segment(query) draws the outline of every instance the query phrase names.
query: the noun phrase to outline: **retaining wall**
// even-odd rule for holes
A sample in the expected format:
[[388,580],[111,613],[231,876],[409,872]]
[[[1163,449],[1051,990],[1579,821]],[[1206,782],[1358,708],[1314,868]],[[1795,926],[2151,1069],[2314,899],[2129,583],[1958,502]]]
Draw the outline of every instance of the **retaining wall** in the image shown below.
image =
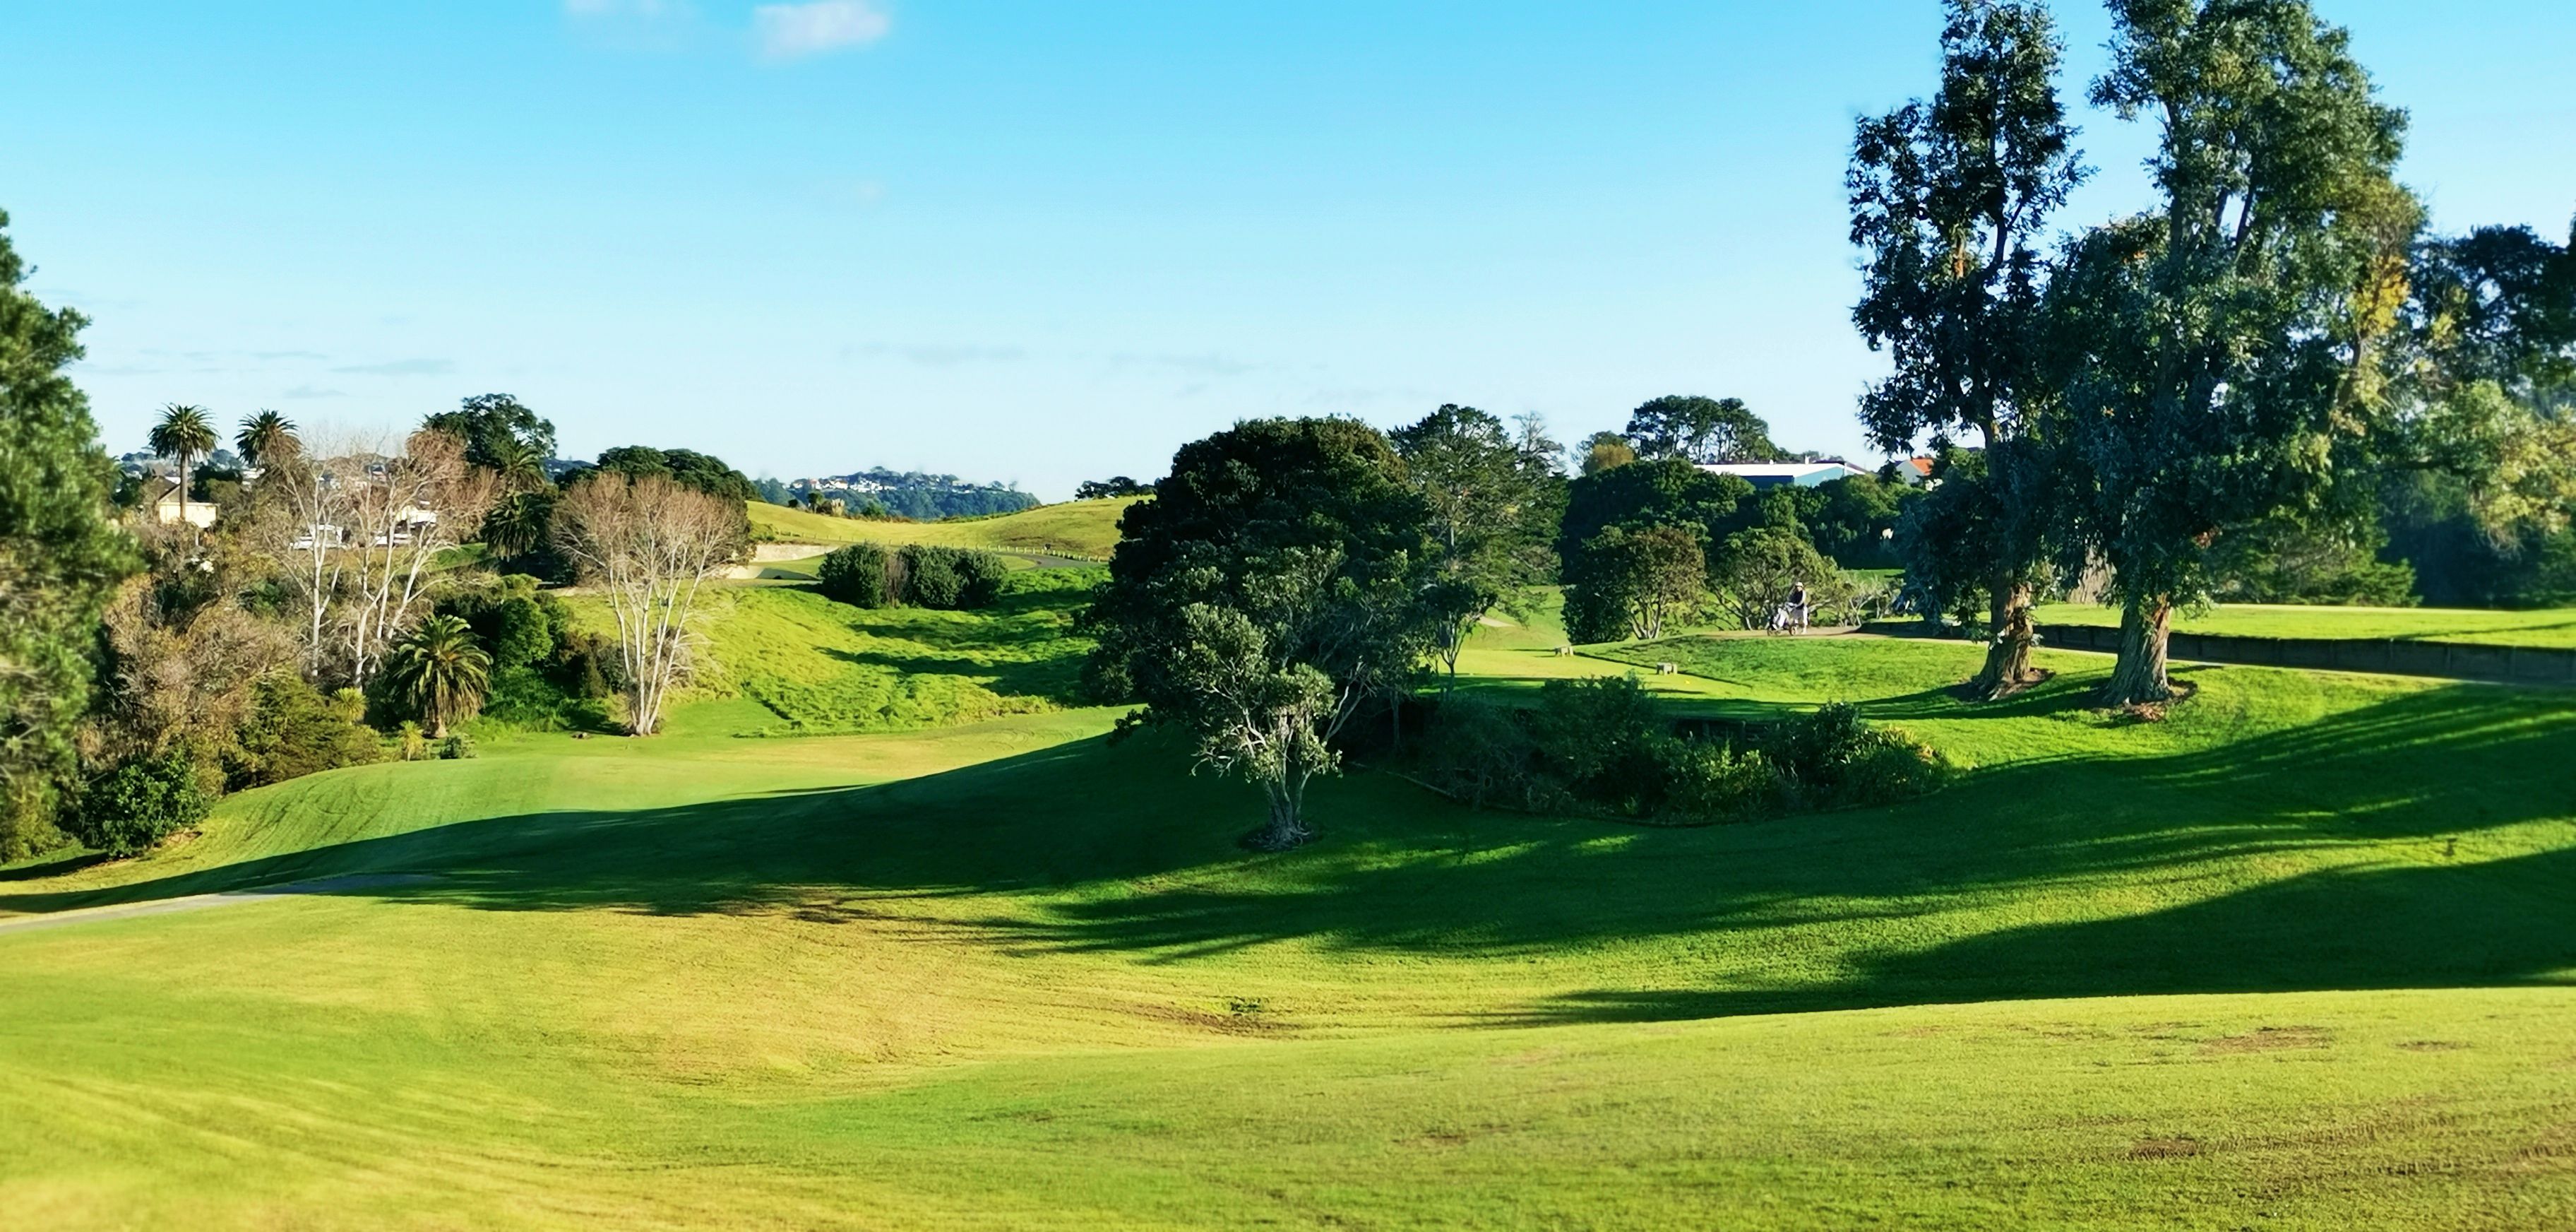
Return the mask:
[[[2177,632],[2169,635],[2169,655],[2171,659],[2473,680],[2506,683],[2576,686],[2576,649],[2389,639],[2273,638]],[[2116,627],[2050,624],[2038,627],[2042,646],[2116,653],[2119,631]]]

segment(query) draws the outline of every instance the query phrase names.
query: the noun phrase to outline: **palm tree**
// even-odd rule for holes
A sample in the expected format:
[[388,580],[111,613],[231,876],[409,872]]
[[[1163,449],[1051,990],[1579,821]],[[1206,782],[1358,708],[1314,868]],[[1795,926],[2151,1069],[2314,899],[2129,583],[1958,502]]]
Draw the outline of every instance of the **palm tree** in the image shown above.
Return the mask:
[[211,452],[217,446],[217,438],[207,419],[204,408],[192,405],[170,404],[165,407],[162,417],[150,433],[147,443],[158,455],[174,459],[179,467],[180,522],[187,522],[187,496],[190,464],[196,459]]
[[478,713],[487,694],[490,656],[478,646],[465,620],[450,614],[431,617],[393,651],[390,680],[432,726],[432,738],[445,739],[452,723],[463,722]]
[[272,465],[293,453],[299,446],[295,425],[278,412],[264,409],[255,415],[243,418],[235,443],[244,460],[252,466],[263,467]]

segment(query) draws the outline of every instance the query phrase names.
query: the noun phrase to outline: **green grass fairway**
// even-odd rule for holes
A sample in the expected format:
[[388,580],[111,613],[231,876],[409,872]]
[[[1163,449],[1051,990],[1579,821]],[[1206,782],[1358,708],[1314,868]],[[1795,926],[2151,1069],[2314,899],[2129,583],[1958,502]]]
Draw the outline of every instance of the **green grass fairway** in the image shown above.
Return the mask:
[[755,536],[773,542],[827,544],[873,542],[893,544],[914,543],[986,549],[1003,552],[1105,560],[1118,540],[1118,519],[1134,497],[1048,504],[1004,516],[931,522],[872,521],[831,517],[754,501],[748,507]]
[[[1904,806],[1683,831],[1465,811],[1386,775],[1358,772],[1314,789],[1320,843],[1281,857],[1236,848],[1259,810],[1249,789],[1188,770],[1167,739],[1101,740],[1116,711],[1062,708],[926,729],[781,740],[734,739],[741,698],[693,704],[657,739],[493,738],[479,760],[355,767],[229,798],[197,838],[130,862],[0,869],[0,1207],[12,1227],[1272,1227],[2541,1228],[2576,1221],[2576,706],[2554,693],[2249,668],[2184,667],[2199,693],[2160,724],[2085,709],[2105,659],[2047,655],[2057,679],[1990,709],[1952,699],[1976,647],[1885,638],[1691,638],[1559,658],[1544,617],[1488,629],[1468,654],[1479,689],[1670,660],[1688,674],[1650,679],[1685,704],[1757,712],[1851,699],[1973,767],[1957,786]],[[771,589],[735,597],[823,650],[769,669],[789,680],[895,635]],[[322,892],[22,930],[13,919],[321,879]]]
[[[2336,607],[2324,606],[2217,604],[2204,613],[2178,612],[2173,627],[2188,632],[2277,638],[2392,639],[2576,648],[2576,608],[2512,611],[2464,609]],[[2088,604],[2050,604],[2036,610],[2040,623],[2116,626],[2120,618],[2117,609]]]

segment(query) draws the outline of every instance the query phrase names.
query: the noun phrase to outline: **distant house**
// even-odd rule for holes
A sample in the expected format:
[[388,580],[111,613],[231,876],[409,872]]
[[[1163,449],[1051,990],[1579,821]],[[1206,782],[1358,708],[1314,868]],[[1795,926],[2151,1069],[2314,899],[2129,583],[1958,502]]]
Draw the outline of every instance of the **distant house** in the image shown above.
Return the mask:
[[1935,459],[1928,456],[1917,456],[1898,460],[1893,465],[1897,479],[1911,486],[1925,486],[1931,483]]
[[1757,489],[1791,486],[1813,487],[1837,480],[1871,473],[1839,461],[1828,460],[1811,462],[1763,463],[1701,463],[1701,469],[1714,473],[1734,476],[1744,479]]
[[189,500],[182,504],[180,484],[170,479],[156,479],[151,481],[148,505],[153,510],[156,521],[162,524],[177,524],[184,518],[188,524],[202,529],[212,526],[217,519],[217,509],[211,501]]

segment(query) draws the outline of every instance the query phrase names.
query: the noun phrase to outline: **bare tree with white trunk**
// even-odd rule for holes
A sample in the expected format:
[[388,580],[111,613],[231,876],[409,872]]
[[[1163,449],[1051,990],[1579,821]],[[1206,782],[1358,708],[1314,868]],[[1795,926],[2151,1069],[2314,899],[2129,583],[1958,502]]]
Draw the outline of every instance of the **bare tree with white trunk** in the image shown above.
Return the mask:
[[364,467],[346,504],[345,544],[354,591],[344,625],[352,683],[362,688],[380,666],[390,646],[409,629],[438,553],[460,544],[462,534],[477,528],[499,489],[495,473],[467,463],[463,439],[443,431],[423,430],[410,434],[400,450]]
[[300,600],[299,627],[308,673],[317,678],[334,666],[345,669],[349,683],[363,686],[382,664],[387,649],[417,617],[436,555],[459,542],[460,532],[477,526],[500,482],[492,472],[467,464],[462,441],[444,432],[416,431],[396,450],[380,437],[306,441],[296,455],[273,466],[261,485],[284,516],[275,532],[285,573]]
[[616,620],[633,733],[648,736],[658,729],[669,691],[685,681],[692,646],[691,617],[703,585],[739,560],[747,547],[745,521],[739,505],[659,477],[601,473],[565,489],[554,511],[554,534],[561,551],[578,566],[583,583],[601,588]]

